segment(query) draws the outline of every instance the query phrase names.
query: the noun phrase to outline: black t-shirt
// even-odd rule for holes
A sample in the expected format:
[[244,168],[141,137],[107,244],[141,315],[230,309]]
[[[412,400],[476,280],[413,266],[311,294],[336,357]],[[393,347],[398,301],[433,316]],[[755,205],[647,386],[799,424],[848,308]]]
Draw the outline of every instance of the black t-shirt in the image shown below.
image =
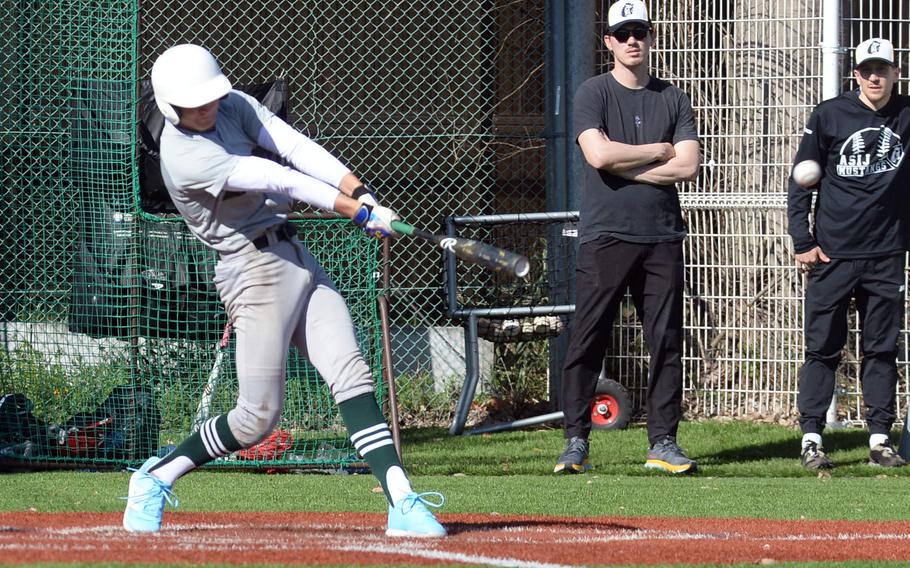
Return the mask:
[[871,258],[900,253],[906,249],[904,242],[906,195],[910,190],[910,168],[903,158],[910,136],[910,96],[893,95],[886,106],[876,112],[858,99],[858,91],[851,91],[817,105],[809,118],[794,163],[810,159],[818,161],[822,166],[823,174],[818,186],[818,198],[816,203],[814,235],[810,232],[809,223],[812,189],[801,188],[790,177],[788,196],[788,231],[793,239],[795,252],[806,252],[817,245],[829,256],[835,258]]
[[[644,89],[630,89],[618,83],[610,72],[586,80],[577,90],[574,101],[574,133],[576,144],[581,133],[592,128],[601,130],[613,141],[634,145],[664,142],[674,144],[686,140],[698,140],[691,103],[685,93],[666,82],[653,77]],[[630,181],[594,167],[585,162],[584,184],[582,189],[579,234],[582,243],[605,234],[628,242],[649,243],[678,241],[685,236],[676,185],[657,185]]]

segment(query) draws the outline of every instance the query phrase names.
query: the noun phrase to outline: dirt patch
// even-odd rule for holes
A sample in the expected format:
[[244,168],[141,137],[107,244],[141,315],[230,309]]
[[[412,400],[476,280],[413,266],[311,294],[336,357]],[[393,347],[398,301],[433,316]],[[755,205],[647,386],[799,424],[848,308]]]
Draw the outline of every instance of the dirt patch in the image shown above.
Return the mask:
[[910,560],[910,521],[876,522],[822,521],[773,521],[753,519],[630,518],[624,517],[567,518],[531,516],[446,515],[439,517],[451,534],[446,539],[393,539],[384,536],[385,515],[342,513],[167,513],[162,532],[146,536],[128,533],[120,527],[120,513],[0,513],[0,564],[62,563],[73,562],[197,564],[201,562],[231,564],[267,563],[288,565],[375,564],[418,565],[449,563],[536,568],[568,566],[626,564],[767,563],[777,561]]

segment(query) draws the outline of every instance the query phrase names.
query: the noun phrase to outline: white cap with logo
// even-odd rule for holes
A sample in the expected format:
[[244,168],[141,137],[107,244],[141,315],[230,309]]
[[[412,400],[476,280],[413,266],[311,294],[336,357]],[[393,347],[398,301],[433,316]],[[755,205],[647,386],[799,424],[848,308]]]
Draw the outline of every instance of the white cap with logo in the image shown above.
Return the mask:
[[871,38],[864,41],[857,46],[855,53],[855,68],[867,61],[882,61],[894,67],[895,65],[893,44],[888,40],[879,38]]
[[647,15],[647,10],[645,4],[640,0],[620,0],[611,6],[608,13],[608,33],[612,33],[621,27],[627,24],[634,23],[641,24],[647,27],[651,27],[651,23]]

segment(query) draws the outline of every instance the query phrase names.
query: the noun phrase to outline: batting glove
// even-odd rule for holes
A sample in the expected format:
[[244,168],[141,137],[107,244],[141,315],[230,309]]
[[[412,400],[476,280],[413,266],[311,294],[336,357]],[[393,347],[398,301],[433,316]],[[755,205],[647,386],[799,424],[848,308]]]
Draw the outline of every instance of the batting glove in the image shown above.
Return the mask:
[[367,183],[365,182],[353,190],[352,197],[360,202],[373,206],[379,205],[375,192],[372,187]]
[[399,234],[392,229],[391,223],[400,219],[398,215],[390,209],[379,205],[374,206],[369,204],[363,203],[351,221],[361,228],[367,235],[378,238],[395,238]]

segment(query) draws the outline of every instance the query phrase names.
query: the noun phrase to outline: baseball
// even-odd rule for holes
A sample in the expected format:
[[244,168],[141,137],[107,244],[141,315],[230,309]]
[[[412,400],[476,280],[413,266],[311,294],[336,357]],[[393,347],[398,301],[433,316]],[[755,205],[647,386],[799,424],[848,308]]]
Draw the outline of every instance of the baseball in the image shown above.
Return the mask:
[[792,177],[796,183],[803,187],[810,187],[815,185],[821,177],[822,172],[820,164],[816,161],[812,160],[804,160],[794,166],[792,172]]

